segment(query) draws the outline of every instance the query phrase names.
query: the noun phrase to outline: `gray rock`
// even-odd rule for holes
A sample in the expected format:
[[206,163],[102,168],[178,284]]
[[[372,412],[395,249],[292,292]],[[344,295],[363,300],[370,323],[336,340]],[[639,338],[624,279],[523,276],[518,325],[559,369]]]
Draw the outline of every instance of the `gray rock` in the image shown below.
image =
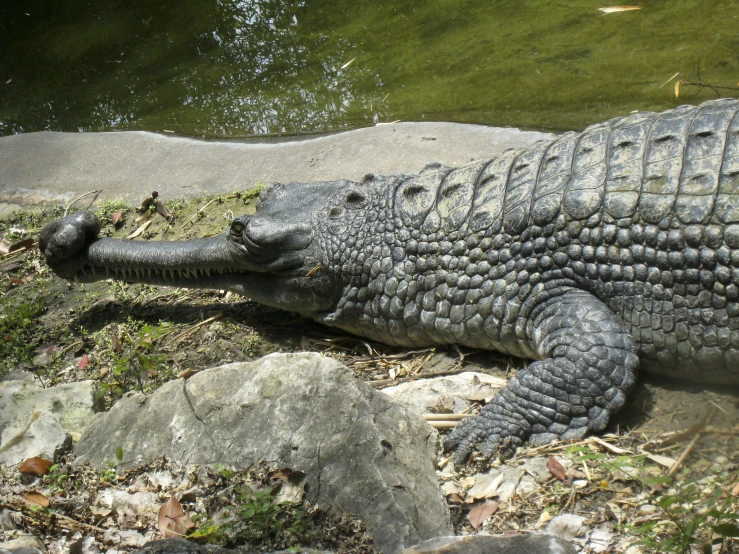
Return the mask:
[[44,543],[37,537],[33,535],[23,535],[15,539],[3,542],[0,542],[0,554],[12,553],[13,554],[44,554],[46,550]]
[[183,539],[176,538],[172,539],[167,539],[152,541],[146,544],[140,549],[131,554],[231,554],[235,554],[240,551],[217,547],[212,545],[199,545]]
[[382,389],[382,392],[419,414],[434,412],[436,408],[448,398],[453,406],[454,413],[460,413],[469,407],[471,401],[492,399],[498,391],[506,385],[507,380],[475,372],[465,372],[457,375],[411,381],[395,386]]
[[20,512],[14,511],[7,509],[2,509],[0,512],[0,526],[5,532],[16,529],[22,520],[22,516]]
[[391,554],[429,538],[451,533],[448,510],[441,493],[434,468],[438,435],[422,418],[355,379],[350,371],[339,362],[314,353],[298,354],[274,354],[253,362],[227,365],[203,371],[185,381],[181,379],[166,384],[150,396],[130,392],[107,413],[97,416],[75,449],[78,463],[87,460],[100,467],[107,459],[114,460],[117,447],[124,449],[124,467],[164,455],[181,464],[228,464],[238,467],[251,467],[263,460],[277,467],[288,467],[307,473],[306,498],[320,505],[355,515],[365,521],[376,550]]
[[[247,551],[243,549],[232,550],[210,545],[199,545],[183,539],[176,538],[162,540],[152,541],[143,546],[144,547],[131,554],[235,554]],[[331,554],[328,552],[305,548],[300,548],[287,551],[278,551],[271,554]]]
[[401,554],[576,554],[576,549],[569,543],[558,537],[545,534],[532,534],[508,536],[494,536],[478,534],[476,535],[440,537],[428,540],[418,545],[404,550]]
[[71,437],[59,423],[55,416],[45,410],[35,410],[28,421],[23,422],[15,420],[16,425],[8,425],[0,436],[0,464],[9,465],[16,465],[31,457],[38,456],[48,460],[52,460],[71,444]]
[[29,457],[40,456],[51,459],[58,450],[66,446],[69,440],[68,433],[82,433],[96,412],[100,410],[96,384],[93,380],[61,385],[44,389],[32,379],[18,373],[20,379],[0,381],[0,464],[14,465]]

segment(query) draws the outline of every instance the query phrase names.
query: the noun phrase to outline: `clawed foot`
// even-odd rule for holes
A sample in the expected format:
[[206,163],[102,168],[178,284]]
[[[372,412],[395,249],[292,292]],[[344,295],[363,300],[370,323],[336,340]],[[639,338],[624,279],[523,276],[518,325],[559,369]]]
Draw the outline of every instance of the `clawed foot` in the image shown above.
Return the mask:
[[487,406],[476,417],[464,420],[447,436],[444,442],[444,451],[454,451],[454,462],[458,465],[465,464],[473,452],[478,452],[483,460],[489,460],[499,456],[504,459],[513,456],[517,448],[521,446],[529,436],[531,432],[531,427],[523,417],[517,417],[508,410],[500,410],[505,403],[504,390]]
[[47,224],[42,231],[39,240],[39,248],[45,257],[48,264],[57,275],[70,280],[74,279],[81,264],[75,262],[75,258],[84,251],[87,246],[96,239],[101,228],[101,224],[95,215],[90,212],[81,212]]

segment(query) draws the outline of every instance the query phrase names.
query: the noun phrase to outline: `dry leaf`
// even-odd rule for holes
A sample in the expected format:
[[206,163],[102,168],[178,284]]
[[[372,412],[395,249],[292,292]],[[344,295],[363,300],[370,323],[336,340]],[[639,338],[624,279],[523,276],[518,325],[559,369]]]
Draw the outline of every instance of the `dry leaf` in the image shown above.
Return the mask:
[[542,525],[553,519],[553,517],[551,513],[547,510],[546,510],[541,513],[538,522],[541,526]]
[[344,69],[346,68],[353,63],[356,59],[356,57],[347,62],[343,65],[342,65],[340,69]]
[[498,508],[498,503],[493,501],[487,500],[486,502],[477,506],[471,510],[468,515],[468,519],[473,528],[476,530],[485,522],[485,520],[496,512]]
[[0,242],[0,254],[6,254],[29,248],[34,245],[34,239],[30,238],[23,239],[15,243],[11,243],[7,238],[3,238]]
[[121,354],[123,350],[119,335],[113,335],[111,341],[112,339],[112,348],[116,353]]
[[484,498],[490,498],[496,494],[497,490],[504,479],[504,475],[501,471],[482,492],[477,493],[473,496],[468,496],[468,502]]
[[107,366],[100,368],[100,369],[95,376],[95,379],[101,379],[106,376],[109,372],[109,368]]
[[177,376],[179,378],[188,379],[199,372],[199,370],[190,369],[186,369],[179,372]]
[[458,484],[454,481],[450,480],[445,482],[441,487],[442,492],[446,495],[458,494],[458,495],[462,493],[462,491]]
[[447,495],[447,501],[451,503],[464,503],[464,499],[458,494],[456,493],[452,493]]
[[156,203],[156,209],[159,214],[169,221],[172,221],[174,217],[166,208],[161,200],[157,200]]
[[739,496],[739,483],[736,483],[733,487],[731,491],[732,496]]
[[39,475],[46,475],[53,464],[53,462],[39,457],[34,457],[26,459],[22,462],[18,469],[19,472],[28,474]]
[[647,454],[647,459],[656,463],[670,470],[676,462],[676,460],[670,457],[662,455],[657,454],[653,454],[649,453],[651,454]]
[[138,225],[139,224],[148,220],[151,214],[151,212],[147,211],[141,215],[134,220],[134,223]]
[[278,480],[287,481],[290,475],[294,471],[290,468],[284,468],[268,472],[267,477],[270,479],[276,479]]
[[160,531],[165,538],[172,538],[181,537],[187,534],[188,530],[192,529],[194,525],[190,518],[190,516],[184,513],[180,504],[174,497],[170,497],[168,501],[161,506],[158,517],[158,524]]
[[680,93],[681,80],[677,80],[679,81],[676,81],[674,90],[676,98],[679,97]]
[[153,191],[150,196],[143,201],[142,202],[138,209],[141,212],[149,211],[148,210],[151,205],[156,199],[158,197],[158,193],[157,191]]
[[288,502],[297,503],[303,501],[304,491],[307,481],[307,475],[299,471],[292,471],[281,485],[275,497],[274,502],[277,504]]
[[79,442],[79,441],[81,438],[81,433],[72,431],[72,432],[69,433],[71,438],[74,443]]
[[4,272],[13,270],[20,266],[20,264],[16,263],[9,263],[0,266],[0,272]]
[[468,490],[475,485],[477,477],[473,475],[474,476],[469,476],[463,477],[459,479],[460,486],[461,486],[464,491]]
[[85,369],[89,362],[89,356],[90,355],[86,354],[79,359],[78,364],[78,369],[82,370]]
[[552,456],[547,463],[547,468],[552,475],[563,482],[567,480],[565,468]]
[[42,494],[37,492],[32,491],[28,492],[20,493],[23,499],[30,504],[45,508],[49,506],[50,502],[48,498]]
[[151,225],[152,221],[150,220],[148,221],[147,221],[127,237],[128,239],[132,239],[137,237],[139,236]]
[[111,214],[111,221],[113,225],[113,226],[117,226],[119,222],[121,222],[123,218],[123,212],[121,211],[117,211],[112,213]]
[[607,14],[610,13],[617,13],[621,12],[637,10],[641,9],[641,6],[636,6],[630,5],[632,6],[614,6],[599,8],[599,10]]

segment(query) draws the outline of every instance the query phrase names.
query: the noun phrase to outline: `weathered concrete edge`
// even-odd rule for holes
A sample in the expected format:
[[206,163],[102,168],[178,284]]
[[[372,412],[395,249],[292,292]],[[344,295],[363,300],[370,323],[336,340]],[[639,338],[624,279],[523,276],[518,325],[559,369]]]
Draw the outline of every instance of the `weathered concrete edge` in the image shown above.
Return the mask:
[[166,199],[190,197],[205,193],[216,194],[252,188],[257,183],[314,181],[340,179],[358,180],[368,172],[383,174],[415,173],[428,162],[437,161],[453,167],[463,165],[475,159],[492,157],[509,148],[525,147],[555,135],[511,129],[449,123],[396,123],[312,138],[286,141],[208,141],[144,132],[64,133],[42,132],[0,137],[0,204],[25,206],[68,202],[91,190],[102,189],[99,200],[127,200],[135,203],[155,189]]

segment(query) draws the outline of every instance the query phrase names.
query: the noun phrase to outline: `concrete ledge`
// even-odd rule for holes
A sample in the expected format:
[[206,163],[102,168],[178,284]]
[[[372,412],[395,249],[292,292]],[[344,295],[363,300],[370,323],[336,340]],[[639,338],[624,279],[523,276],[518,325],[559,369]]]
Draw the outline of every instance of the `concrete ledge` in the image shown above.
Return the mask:
[[100,200],[121,199],[136,203],[155,189],[166,199],[188,197],[204,193],[216,194],[252,188],[255,183],[315,181],[345,178],[358,181],[367,172],[382,174],[415,173],[429,162],[438,161],[450,166],[464,165],[474,159],[494,156],[508,148],[526,146],[554,135],[510,129],[448,123],[397,123],[378,126],[337,134],[287,141],[207,141],[143,132],[73,133],[42,132],[0,137],[0,202],[9,205],[32,205],[68,202],[90,190],[103,189]]

